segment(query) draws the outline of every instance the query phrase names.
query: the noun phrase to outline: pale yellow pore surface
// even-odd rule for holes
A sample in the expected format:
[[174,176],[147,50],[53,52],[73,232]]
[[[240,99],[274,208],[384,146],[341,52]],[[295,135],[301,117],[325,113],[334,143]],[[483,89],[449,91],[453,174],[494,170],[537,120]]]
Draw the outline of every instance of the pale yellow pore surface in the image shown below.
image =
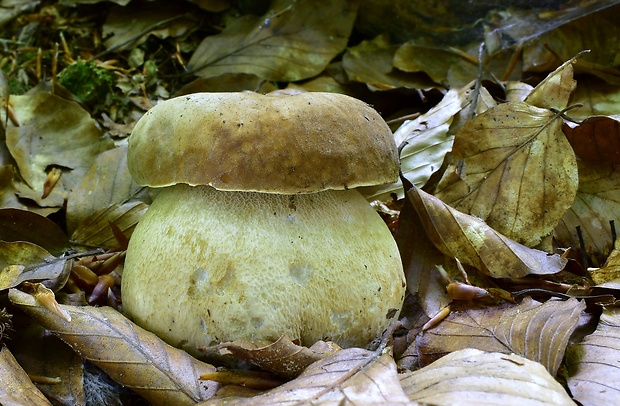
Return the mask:
[[176,185],[163,190],[134,231],[127,254],[122,286],[124,311],[137,323],[172,344],[197,355],[197,347],[243,338],[276,340],[284,332],[308,345],[322,339],[333,340],[343,346],[365,346],[395,320],[401,307],[405,292],[404,274],[396,245],[384,222],[357,191],[331,191],[293,196],[248,192],[222,192],[207,186]]

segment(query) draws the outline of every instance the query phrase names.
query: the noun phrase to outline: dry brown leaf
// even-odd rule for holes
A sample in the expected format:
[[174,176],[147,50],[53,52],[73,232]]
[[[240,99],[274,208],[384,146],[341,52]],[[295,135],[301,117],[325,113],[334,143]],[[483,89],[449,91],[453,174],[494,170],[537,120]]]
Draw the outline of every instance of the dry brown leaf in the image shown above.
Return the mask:
[[437,198],[415,187],[408,192],[408,196],[420,216],[423,226],[434,245],[447,256],[457,258],[464,264],[473,266],[486,274],[496,278],[502,278],[509,277],[518,278],[531,274],[550,274],[559,272],[564,266],[567,261],[556,254],[550,255],[542,251],[526,247],[511,240],[496,231],[481,220],[470,215],[464,214],[450,207]]
[[315,76],[323,71],[332,58],[344,49],[353,26],[357,10],[357,3],[341,0],[328,2],[319,7],[313,1],[307,0],[279,0],[272,3],[270,10],[262,17],[246,15],[233,20],[220,34],[207,37],[196,49],[187,66],[189,71],[201,77],[212,77],[227,73],[251,73],[266,79],[276,81],[295,81]]
[[566,301],[550,300],[541,304],[528,297],[517,305],[509,304],[481,309],[470,309],[453,312],[437,326],[418,337],[416,342],[422,365],[426,365],[448,353],[467,348],[474,348],[489,352],[514,353],[543,364],[552,375],[556,374],[562,360],[569,338],[577,326],[580,314],[585,308],[585,303],[572,298]]
[[399,87],[428,89],[438,85],[428,78],[425,74],[404,72],[394,68],[393,63],[394,55],[399,46],[391,45],[388,35],[380,35],[371,40],[366,40],[355,46],[349,47],[343,56],[342,65],[349,79],[355,81],[364,83],[372,89],[385,90],[394,89]]
[[45,327],[72,347],[76,352],[95,364],[116,381],[136,392],[153,404],[192,404],[210,398],[217,389],[217,384],[209,381],[199,381],[200,375],[213,371],[214,367],[196,360],[183,351],[174,348],[166,344],[154,335],[138,327],[112,308],[75,307],[66,305],[61,307],[72,317],[72,322],[67,322],[53,314],[38,304],[32,296],[12,288],[9,292],[9,298],[13,304],[37,320]]
[[338,405],[343,404],[414,405],[403,392],[399,382],[395,363],[389,354],[373,352],[358,348],[350,348],[338,352],[313,364],[296,379],[280,386],[261,395],[250,398],[216,398],[202,404],[206,405],[281,405],[304,404]]
[[0,386],[0,399],[3,406],[21,406],[26,404],[34,406],[52,405],[47,399],[36,387],[26,373],[17,362],[11,353],[5,346],[0,349],[0,382],[3,382]]
[[593,116],[586,119],[579,125],[567,122],[563,128],[565,134],[573,149],[578,157],[583,160],[616,164],[620,164],[620,116]]
[[508,102],[494,107],[468,121],[456,135],[452,153],[458,164],[450,166],[437,187],[435,195],[453,207],[484,220],[497,231],[516,241],[528,246],[535,246],[551,232],[567,209],[572,205],[578,186],[577,162],[571,147],[561,130],[562,122],[558,115],[549,110],[531,106],[522,102]]
[[596,265],[600,264],[607,256],[611,250],[613,243],[610,221],[614,220],[616,225],[620,225],[620,166],[601,162],[591,162],[579,161],[579,187],[573,205],[564,215],[554,231],[554,236],[560,246],[579,248],[580,242],[576,227],[580,228],[586,251]]
[[90,215],[83,219],[71,236],[71,241],[75,244],[88,247],[117,248],[120,244],[115,236],[111,225],[117,226],[118,228],[126,238],[130,237],[137,224],[144,214],[148,209],[147,205],[140,201],[133,201],[122,204],[113,203],[108,207],[90,213]]
[[134,199],[141,200],[148,204],[150,200],[141,191],[145,189],[136,184],[127,168],[127,147],[123,146],[101,153],[87,171],[81,181],[71,192],[67,204],[67,223],[68,235],[72,234],[83,221],[94,213],[105,209],[114,204],[121,204]]
[[57,224],[45,217],[36,213],[24,210],[9,208],[2,208],[0,211],[0,240],[6,242],[27,241],[37,245],[55,255],[59,255],[66,251],[69,247],[70,243],[63,230]]
[[598,287],[604,287],[616,289],[620,289],[620,239],[616,239],[613,250],[612,250],[602,268],[588,268],[589,276]]
[[584,77],[580,79],[572,100],[574,104],[578,103],[584,105],[580,108],[571,110],[569,114],[574,120],[584,120],[592,116],[607,116],[620,114],[620,86],[613,86],[599,79],[588,77]]
[[596,331],[587,337],[580,343],[569,346],[567,350],[566,364],[568,371],[568,385],[575,399],[586,405],[598,405],[605,406],[617,403],[620,398],[620,309],[615,308],[605,310],[602,314]]
[[16,322],[19,326],[12,335],[10,347],[19,363],[48,399],[53,400],[59,404],[80,406],[85,404],[85,394],[83,382],[84,372],[83,359],[68,346],[58,338],[49,334],[38,322],[21,313],[16,315]]
[[500,405],[504,406],[513,405],[576,405],[561,385],[540,364],[514,354],[484,352],[474,349],[463,349],[449,354],[421,370],[401,375],[400,380],[404,391],[413,400],[425,404],[452,406],[453,405]]
[[[69,191],[77,184],[98,154],[113,147],[113,140],[103,137],[96,123],[85,110],[75,103],[45,92],[16,96],[12,96],[10,100],[19,121],[19,126],[9,125],[6,131],[6,143],[19,168],[20,174],[26,184],[17,184],[19,197],[26,197],[37,202],[41,206],[62,206]],[[44,184],[47,176],[47,172],[52,165],[62,169],[62,174],[58,183],[48,197],[42,198]]]
[[333,343],[326,343],[322,346],[315,344],[310,348],[297,345],[291,341],[289,337],[285,334],[272,344],[263,347],[259,347],[248,341],[237,341],[230,343],[226,343],[216,346],[221,350],[227,351],[237,358],[243,360],[250,362],[264,370],[272,372],[289,379],[294,379],[301,373],[311,364],[332,354],[340,350],[340,347]]
[[32,281],[51,280],[56,278],[62,274],[65,267],[66,259],[54,257],[47,251],[35,244],[23,241],[13,242],[8,242],[0,241],[0,291],[14,287],[26,281]]
[[533,89],[529,95],[525,98],[524,102],[536,107],[547,109],[552,109],[561,110],[565,109],[568,105],[570,98],[576,87],[576,81],[573,80],[573,66],[576,57],[565,62],[559,67],[551,73]]

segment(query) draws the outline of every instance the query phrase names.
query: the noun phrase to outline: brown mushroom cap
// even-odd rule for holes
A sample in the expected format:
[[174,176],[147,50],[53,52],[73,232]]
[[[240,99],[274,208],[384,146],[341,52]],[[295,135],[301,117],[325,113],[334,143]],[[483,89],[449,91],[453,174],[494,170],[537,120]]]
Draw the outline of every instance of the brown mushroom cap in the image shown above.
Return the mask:
[[398,174],[398,156],[391,131],[377,112],[364,102],[345,95],[329,93],[306,93],[291,95],[266,95],[248,92],[238,93],[197,93],[168,100],[152,108],[137,124],[129,140],[128,158],[129,170],[138,184],[160,187],[181,183],[193,185],[210,185],[219,190],[250,191],[289,194],[314,192],[330,189],[338,190],[394,182]]

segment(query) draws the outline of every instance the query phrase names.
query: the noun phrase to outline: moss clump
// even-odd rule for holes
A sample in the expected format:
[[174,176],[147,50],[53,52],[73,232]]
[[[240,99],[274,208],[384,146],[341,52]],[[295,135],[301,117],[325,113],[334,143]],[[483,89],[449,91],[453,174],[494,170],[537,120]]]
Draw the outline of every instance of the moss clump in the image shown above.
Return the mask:
[[79,61],[67,67],[58,74],[58,83],[68,90],[84,103],[89,106],[105,104],[106,99],[111,95],[115,77],[113,73],[105,69],[96,66],[95,62]]

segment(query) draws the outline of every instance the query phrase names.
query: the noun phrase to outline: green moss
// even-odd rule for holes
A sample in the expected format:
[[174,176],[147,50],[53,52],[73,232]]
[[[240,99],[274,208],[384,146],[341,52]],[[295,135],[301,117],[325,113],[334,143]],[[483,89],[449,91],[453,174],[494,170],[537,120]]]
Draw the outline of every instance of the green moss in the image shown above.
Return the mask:
[[107,70],[96,66],[95,62],[79,61],[62,70],[58,76],[58,82],[83,102],[87,105],[101,105],[105,103],[107,96],[111,93],[114,82],[114,74]]

